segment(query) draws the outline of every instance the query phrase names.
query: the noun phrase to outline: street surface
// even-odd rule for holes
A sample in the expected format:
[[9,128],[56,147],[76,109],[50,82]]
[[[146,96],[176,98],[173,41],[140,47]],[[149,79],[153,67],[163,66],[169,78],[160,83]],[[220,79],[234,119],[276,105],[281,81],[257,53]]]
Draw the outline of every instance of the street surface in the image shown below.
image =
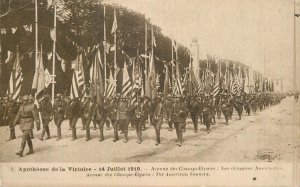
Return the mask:
[[[35,136],[33,142],[35,154],[21,157],[14,154],[19,150],[21,139],[21,133],[18,125],[16,128],[17,139],[12,141],[7,142],[9,134],[8,126],[0,127],[0,162],[279,162],[283,162],[300,161],[300,102],[295,103],[294,98],[290,97],[283,100],[280,105],[273,106],[249,116],[243,115],[242,120],[238,120],[238,116],[235,112],[233,118],[229,123],[229,127],[225,125],[224,118],[218,119],[216,125],[212,126],[210,134],[206,132],[205,126],[201,125],[198,133],[193,133],[193,126],[189,118],[186,131],[183,135],[184,139],[183,146],[179,148],[176,144],[176,134],[174,129],[171,133],[167,128],[167,124],[164,124],[161,133],[161,145],[155,146],[155,132],[153,127],[148,125],[142,136],[143,140],[142,144],[136,144],[136,132],[132,130],[129,133],[129,143],[123,143],[123,134],[119,135],[120,140],[114,144],[113,140],[113,129],[107,130],[106,126],[104,131],[105,139],[103,142],[99,142],[99,129],[95,130],[91,130],[91,141],[85,142],[85,131],[80,130],[82,126],[80,119],[77,123],[77,141],[71,141],[71,132],[69,129],[68,121],[63,121],[62,130],[63,139],[56,142],[56,127],[53,122],[49,125],[52,139],[41,141],[38,138],[42,132],[34,130]],[[27,144],[24,153],[28,151]]]

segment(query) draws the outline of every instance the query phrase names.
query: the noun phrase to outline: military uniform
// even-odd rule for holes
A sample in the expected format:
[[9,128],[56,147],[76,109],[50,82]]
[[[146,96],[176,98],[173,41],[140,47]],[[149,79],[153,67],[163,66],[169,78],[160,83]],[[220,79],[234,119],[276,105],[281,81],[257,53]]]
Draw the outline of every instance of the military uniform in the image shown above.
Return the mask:
[[228,125],[229,124],[228,122],[230,114],[231,106],[229,105],[231,105],[229,97],[225,94],[221,99],[220,103],[221,107],[221,110],[225,118],[226,123],[224,124]]
[[168,96],[165,101],[164,106],[166,113],[166,117],[169,128],[169,131],[172,131],[172,122],[173,124],[172,120],[171,115],[172,117],[172,111],[171,109],[173,105],[173,101],[170,94],[169,96],[168,94]]
[[241,116],[243,111],[243,102],[241,98],[241,96],[236,96],[236,98],[234,100],[234,107],[238,114],[239,118],[239,120],[241,120]]
[[183,98],[176,97],[174,103],[173,102],[172,113],[172,119],[174,126],[175,127],[178,140],[178,141],[177,145],[180,146],[182,145],[183,137],[182,130],[184,127],[185,121],[187,114],[187,106],[184,102]]
[[65,103],[61,95],[59,94],[54,101],[53,106],[53,115],[55,124],[57,128],[57,140],[60,140],[61,138],[61,125],[64,119],[65,105]]
[[38,131],[40,128],[40,123],[36,106],[29,100],[29,96],[24,96],[23,99],[23,103],[19,109],[15,119],[12,126],[17,126],[15,125],[20,124],[20,128],[22,131],[22,139],[20,151],[16,153],[17,155],[22,156],[23,156],[23,152],[27,141],[27,143],[29,148],[29,152],[26,154],[33,154],[33,147],[30,134],[34,127],[34,123],[35,121],[36,125]]
[[108,112],[108,116],[111,121],[114,131],[114,137],[113,141],[116,142],[118,139],[119,141],[118,132],[118,121],[119,123],[118,114],[118,105],[119,99],[116,97],[115,97],[110,100],[110,101],[108,105],[109,105]]
[[83,127],[86,131],[86,141],[90,140],[90,124],[92,120],[95,110],[95,105],[91,98],[90,97],[86,97],[86,98],[82,104],[81,107],[81,116]]
[[4,98],[0,97],[0,126],[3,126],[4,124],[4,119],[5,105]]
[[155,98],[154,108],[153,115],[153,124],[155,129],[156,135],[156,145],[160,144],[161,141],[160,136],[160,130],[163,123],[164,109],[164,105],[161,97],[159,96]]
[[207,95],[204,99],[203,106],[203,123],[206,127],[207,128],[207,132],[211,131],[210,130],[210,128],[212,121],[212,108],[210,99]]
[[150,120],[150,124],[153,125],[153,104],[149,97],[145,96],[144,99],[143,109],[145,113],[145,118],[146,118],[143,125],[143,130],[146,130],[146,124],[149,118]]
[[106,122],[108,118],[108,111],[109,107],[108,105],[109,101],[106,99],[105,98],[103,105],[96,103],[94,119],[94,123],[99,125],[100,138],[99,140],[101,143],[104,139],[104,125]]
[[53,112],[52,107],[50,100],[50,96],[46,95],[39,105],[39,109],[38,109],[41,115],[43,128],[42,133],[40,139],[41,140],[43,141],[43,138],[46,132],[47,135],[47,138],[45,139],[50,139],[50,133],[49,124],[51,120]]
[[134,126],[136,130],[137,136],[137,142],[139,145],[142,141],[142,128],[145,123],[147,115],[147,113],[145,111],[144,105],[146,105],[149,103],[143,103],[143,101],[139,96],[137,103],[133,106],[132,113],[132,121],[131,121]]
[[118,106],[118,115],[117,115],[119,119],[119,124],[122,131],[124,135],[124,143],[127,143],[128,139],[128,127],[131,117],[130,113],[131,111],[130,104],[129,100],[125,98],[121,98],[121,99]]
[[6,118],[10,129],[10,136],[8,140],[12,140],[16,138],[15,134],[15,130],[13,124],[13,123],[18,112],[19,107],[18,103],[14,100],[10,98],[9,97],[7,104],[6,103],[4,114],[5,112],[4,118]]
[[193,97],[189,99],[189,109],[192,120],[194,127],[194,132],[197,133],[198,127],[198,122],[199,106],[199,101],[194,97]]
[[251,95],[251,109],[253,113],[256,113],[257,109],[257,98],[256,94],[252,94],[254,95]]
[[80,102],[78,98],[76,98],[71,100],[70,100],[68,104],[67,103],[66,113],[65,111],[66,118],[70,119],[69,120],[69,124],[71,128],[72,132],[72,141],[76,139],[77,139],[76,130],[76,124],[78,119],[80,115]]
[[251,96],[247,94],[243,96],[244,100],[244,108],[246,112],[248,115],[249,116],[251,112]]

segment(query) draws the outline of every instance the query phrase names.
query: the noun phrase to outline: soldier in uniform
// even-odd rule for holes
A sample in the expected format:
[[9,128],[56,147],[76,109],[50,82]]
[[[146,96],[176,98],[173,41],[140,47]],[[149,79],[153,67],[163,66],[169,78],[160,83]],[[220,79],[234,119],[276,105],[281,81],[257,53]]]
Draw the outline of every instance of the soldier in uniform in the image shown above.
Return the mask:
[[147,130],[146,129],[146,124],[149,118],[150,118],[150,124],[153,125],[153,106],[152,102],[148,96],[145,96],[144,98],[144,102],[143,106],[145,114],[145,117],[146,119],[143,125],[143,131]]
[[124,98],[121,98],[118,106],[118,110],[119,124],[122,131],[124,135],[124,143],[127,143],[128,141],[128,126],[131,118],[130,111],[131,113],[130,102],[127,98],[123,97]]
[[257,109],[257,98],[256,94],[252,94],[251,97],[251,108],[253,113],[256,113]]
[[215,103],[214,98],[212,93],[209,98],[209,102],[211,114],[212,122],[212,123],[210,124],[215,125],[216,121],[215,119],[216,111],[216,107],[217,103]]
[[197,101],[198,109],[198,114],[200,121],[201,124],[203,121],[203,93],[200,93],[197,97],[197,99],[198,103]]
[[13,124],[13,123],[18,112],[19,107],[18,103],[9,96],[7,102],[4,113],[4,120],[6,117],[10,130],[10,136],[8,140],[9,141],[15,139],[16,139],[15,130]]
[[53,115],[55,124],[57,128],[57,141],[61,139],[61,125],[64,119],[65,105],[65,103],[63,99],[61,94],[57,94],[53,104]]
[[171,109],[173,105],[172,95],[170,93],[166,98],[164,105],[166,111],[166,115],[167,121],[169,128],[169,129],[167,130],[172,131],[173,127],[172,126],[173,121],[172,123],[172,119],[171,117],[172,113]]
[[238,114],[239,118],[239,120],[241,120],[241,116],[243,111],[243,103],[242,99],[240,95],[237,95],[234,100],[234,107]]
[[119,99],[120,99],[118,95],[114,97],[109,101],[108,116],[111,121],[114,131],[114,137],[113,141],[115,142],[119,140],[118,133],[118,111]]
[[203,103],[203,123],[206,127],[207,128],[207,132],[210,132],[210,126],[212,122],[212,116],[211,112],[212,112],[210,99],[208,94],[205,94],[205,97]]
[[144,110],[144,104],[148,105],[147,104],[149,103],[143,103],[143,101],[141,97],[139,96],[137,99],[137,103],[133,106],[132,113],[133,113],[132,120],[132,124],[134,124],[136,131],[137,135],[137,139],[136,143],[141,144],[142,140],[142,127],[145,123],[146,114]]
[[86,141],[89,141],[90,139],[90,124],[92,120],[94,114],[95,108],[95,104],[91,97],[89,96],[85,96],[85,99],[83,103],[82,102],[81,111],[81,117],[84,128],[86,131]]
[[34,127],[34,123],[35,121],[36,125],[38,131],[40,128],[40,123],[36,106],[30,101],[30,97],[26,95],[26,96],[23,97],[21,106],[19,109],[15,119],[13,123],[13,127],[20,123],[20,128],[22,131],[22,139],[20,151],[16,153],[17,155],[22,156],[23,156],[23,152],[27,141],[27,143],[29,148],[29,152],[25,154],[27,155],[32,154],[34,153],[31,139],[30,134]]
[[230,124],[228,123],[230,112],[231,103],[229,97],[226,93],[223,93],[220,101],[221,109],[222,112],[224,116],[226,121],[225,124],[226,125]]
[[199,102],[196,98],[195,96],[190,96],[188,102],[189,110],[192,120],[194,127],[194,132],[197,133],[198,129],[198,120],[199,106]]
[[185,121],[187,114],[187,106],[185,102],[184,104],[184,99],[179,96],[175,96],[173,105],[172,110],[172,121],[173,121],[177,136],[178,140],[178,141],[177,145],[180,146],[182,145],[183,137],[183,133],[182,131],[184,127]]
[[248,115],[249,116],[251,112],[251,96],[250,95],[245,93],[243,96],[244,104],[244,108],[246,112]]
[[99,125],[100,137],[99,141],[101,142],[104,141],[104,125],[106,122],[108,118],[108,112],[109,108],[108,103],[109,105],[109,99],[105,97],[104,102],[102,105],[98,103],[95,104],[95,108],[94,123]]
[[161,96],[157,96],[155,99],[154,103],[153,120],[153,124],[155,129],[156,135],[156,141],[155,145],[156,145],[160,144],[161,140],[160,139],[160,130],[163,122],[164,110],[164,105]]
[[50,100],[50,96],[49,95],[45,95],[43,99],[39,105],[39,109],[38,109],[41,115],[42,122],[43,128],[41,136],[40,138],[39,138],[42,142],[45,134],[46,132],[47,136],[46,139],[50,139],[50,133],[49,124],[52,119],[52,114],[53,110],[52,109],[52,105]]
[[71,99],[67,105],[66,111],[65,113],[65,117],[69,119],[69,124],[71,128],[72,132],[72,138],[71,140],[73,141],[77,139],[76,130],[76,124],[78,119],[80,115],[80,102],[78,98],[73,98],[75,99]]

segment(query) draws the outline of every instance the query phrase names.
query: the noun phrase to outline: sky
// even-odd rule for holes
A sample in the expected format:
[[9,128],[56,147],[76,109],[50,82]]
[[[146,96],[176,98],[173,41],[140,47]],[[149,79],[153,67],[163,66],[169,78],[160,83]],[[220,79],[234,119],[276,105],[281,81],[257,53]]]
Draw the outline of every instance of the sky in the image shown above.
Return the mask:
[[[294,42],[294,0],[195,0],[106,0],[106,2],[120,4],[131,9],[145,14],[147,18],[150,18],[151,22],[161,27],[163,33],[189,47],[193,37],[198,39],[200,59],[205,59],[207,54],[214,55],[219,58],[233,60],[241,62],[266,75],[278,79],[284,79],[285,87],[290,88],[293,82]],[[296,20],[297,44],[298,49],[300,45],[300,17]],[[297,57],[297,74],[300,74],[299,60],[300,56],[298,52]],[[296,5],[296,11],[300,13],[300,2],[297,0]],[[298,88],[300,88],[299,80],[298,82]],[[300,76],[297,77],[300,81]]]

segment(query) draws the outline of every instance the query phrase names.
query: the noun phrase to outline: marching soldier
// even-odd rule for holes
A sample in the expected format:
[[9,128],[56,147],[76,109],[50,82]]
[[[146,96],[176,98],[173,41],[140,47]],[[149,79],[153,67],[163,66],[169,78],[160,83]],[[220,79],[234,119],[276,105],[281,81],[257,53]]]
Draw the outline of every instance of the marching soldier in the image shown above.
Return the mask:
[[172,95],[170,93],[166,98],[164,105],[166,112],[167,121],[169,128],[169,129],[167,130],[172,131],[173,127],[172,126],[172,122],[173,124],[172,120],[171,115],[172,117],[172,111],[171,109],[173,105]]
[[222,96],[224,97],[221,97],[220,106],[221,104],[221,110],[224,116],[226,121],[225,124],[226,125],[230,124],[228,122],[230,114],[231,103],[229,97],[226,93],[223,93]]
[[244,94],[244,108],[246,112],[248,115],[249,117],[251,110],[251,96],[248,94]]
[[197,133],[198,127],[198,121],[199,105],[199,101],[195,98],[197,97],[189,97],[189,109],[192,120],[194,127],[194,132]]
[[153,124],[155,129],[156,135],[156,141],[155,145],[156,145],[160,144],[161,140],[160,139],[160,130],[163,122],[164,108],[163,102],[161,96],[157,96],[155,99],[154,105],[153,118]]
[[254,114],[255,112],[256,114],[257,108],[257,98],[256,94],[252,94],[251,97],[251,108]]
[[106,122],[108,118],[108,111],[109,105],[108,107],[109,101],[109,99],[105,98],[104,101],[103,105],[102,105],[98,103],[95,104],[95,109],[94,120],[94,124],[98,124],[99,129],[100,133],[100,137],[99,141],[101,142],[104,141],[104,135],[103,133],[104,129],[104,125]]
[[15,139],[16,139],[15,130],[13,124],[13,123],[18,112],[19,107],[18,103],[9,96],[7,102],[4,113],[4,120],[6,117],[10,130],[10,136],[8,140],[9,141]]
[[153,125],[153,107],[152,109],[153,105],[152,102],[148,96],[145,96],[144,98],[144,102],[143,106],[145,114],[146,121],[145,119],[143,126],[143,131],[147,130],[146,129],[146,124],[150,117],[150,124]]
[[61,139],[62,138],[61,133],[61,125],[64,119],[65,105],[65,103],[63,99],[61,94],[57,94],[53,104],[53,115],[55,124],[57,128],[57,141]]
[[83,125],[83,129],[87,130],[86,131],[86,141],[89,141],[90,139],[90,124],[92,120],[94,113],[95,109],[95,105],[93,101],[90,96],[85,96],[85,99],[81,107],[82,111],[81,112],[81,117]]
[[234,107],[237,112],[238,112],[239,120],[241,120],[241,116],[243,111],[243,102],[240,95],[237,95],[235,99],[234,100]]
[[34,127],[34,122],[35,122],[38,132],[40,128],[40,123],[39,119],[36,104],[35,106],[31,100],[30,102],[30,98],[28,95],[24,96],[22,100],[22,104],[19,109],[15,119],[13,123],[13,127],[20,123],[20,128],[22,131],[22,139],[20,151],[16,153],[18,155],[22,157],[23,153],[26,143],[27,142],[29,148],[29,152],[25,154],[27,155],[35,153],[34,152],[30,134]]
[[114,137],[113,141],[115,142],[119,140],[118,133],[118,121],[119,123],[118,115],[118,111],[119,99],[120,99],[118,95],[114,97],[110,100],[109,105],[108,112],[108,116],[111,121],[114,131]]
[[205,94],[205,96],[203,104],[203,123],[206,127],[207,128],[207,132],[210,132],[210,126],[212,122],[212,112],[210,99],[208,94]]
[[198,102],[197,101],[198,105],[198,114],[200,121],[201,124],[203,121],[203,93],[201,93],[201,95],[200,93],[198,97],[197,95],[197,100]]
[[49,124],[52,119],[52,105],[50,100],[50,96],[49,95],[45,95],[39,106],[39,109],[38,109],[41,115],[42,122],[43,128],[41,136],[39,139],[42,141],[45,134],[46,132],[47,136],[46,139],[50,139],[50,133]]
[[216,107],[217,103],[214,102],[214,98],[212,93],[209,98],[209,102],[211,114],[212,122],[212,123],[210,124],[215,125],[216,122],[215,118],[216,112]]
[[130,120],[131,116],[130,115],[131,110],[130,107],[130,102],[127,98],[123,97],[125,98],[121,98],[119,103],[118,110],[119,124],[122,131],[124,135],[124,143],[127,143],[128,141],[128,127]]
[[71,99],[67,105],[66,112],[65,111],[65,116],[68,120],[69,118],[69,126],[71,127],[72,133],[72,138],[71,140],[73,141],[77,139],[76,130],[76,124],[78,119],[80,115],[80,102],[78,98],[73,98],[75,99]]
[[178,140],[178,141],[177,145],[180,146],[182,145],[183,138],[183,134],[182,130],[183,130],[185,124],[185,120],[187,115],[187,110],[186,112],[187,107],[185,103],[184,104],[184,99],[179,96],[176,96],[174,100],[173,106],[172,109],[172,121],[174,125],[176,132]]
[[133,107],[133,108],[132,124],[134,124],[136,131],[137,135],[137,139],[136,143],[141,144],[142,140],[142,127],[145,123],[146,119],[145,119],[147,116],[144,110],[144,104],[149,104],[147,103],[143,103],[143,101],[141,97],[140,96],[137,98],[137,102]]

